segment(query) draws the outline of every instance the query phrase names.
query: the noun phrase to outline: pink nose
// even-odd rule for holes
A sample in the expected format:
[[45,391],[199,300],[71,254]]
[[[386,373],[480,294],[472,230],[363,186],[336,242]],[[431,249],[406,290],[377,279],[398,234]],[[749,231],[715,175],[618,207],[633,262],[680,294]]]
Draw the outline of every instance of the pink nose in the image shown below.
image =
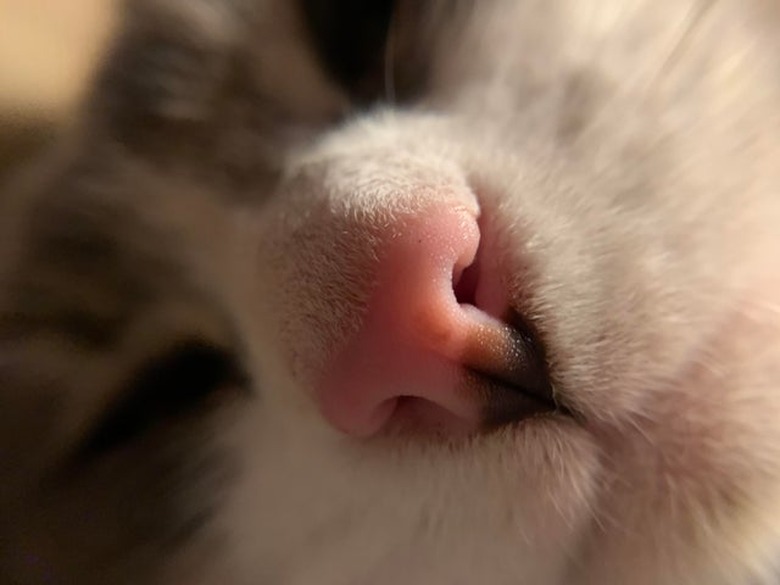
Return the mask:
[[[489,289],[487,279],[472,268],[480,246],[480,231],[475,210],[440,204],[403,217],[386,229],[376,270],[376,286],[369,300],[366,315],[360,330],[329,366],[318,393],[322,411],[333,426],[353,436],[366,437],[381,431],[392,421],[410,422],[447,433],[471,432],[483,423],[491,407],[485,400],[491,388],[525,384],[530,376],[532,386],[541,375],[526,341],[515,330],[478,307],[482,304],[500,306],[499,295]],[[459,298],[455,286],[468,266],[469,270],[458,290],[469,290],[467,299]]]

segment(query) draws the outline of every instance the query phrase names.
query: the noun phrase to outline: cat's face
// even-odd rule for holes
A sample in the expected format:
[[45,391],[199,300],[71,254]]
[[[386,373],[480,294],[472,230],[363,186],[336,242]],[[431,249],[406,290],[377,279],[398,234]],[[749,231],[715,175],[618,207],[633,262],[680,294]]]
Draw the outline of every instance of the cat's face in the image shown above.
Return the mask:
[[97,82],[80,126],[49,168],[6,197],[0,263],[0,471],[0,576],[21,583],[441,584],[770,583],[780,551],[780,274],[776,252],[780,243],[780,98],[777,8],[769,2],[736,0],[710,4],[675,1],[288,2],[279,0],[146,0],[128,4],[127,25]]

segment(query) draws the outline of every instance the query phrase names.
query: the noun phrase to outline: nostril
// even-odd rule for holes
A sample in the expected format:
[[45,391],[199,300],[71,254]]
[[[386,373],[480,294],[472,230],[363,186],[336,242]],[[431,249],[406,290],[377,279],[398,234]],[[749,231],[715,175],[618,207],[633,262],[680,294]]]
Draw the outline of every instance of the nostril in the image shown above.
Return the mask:
[[477,305],[476,300],[476,294],[479,278],[479,273],[478,256],[473,263],[453,276],[453,289],[456,300],[459,304],[464,304]]
[[453,272],[452,288],[456,302],[462,306],[471,306],[475,307],[485,314],[498,320],[505,321],[510,305],[506,286],[501,277],[503,271],[500,266],[499,258],[500,254],[489,219],[482,215],[477,222],[479,236],[473,258],[467,266],[456,266]]
[[482,267],[482,255],[484,251],[484,247],[483,222],[478,218],[477,223],[478,235],[477,246],[473,259],[468,265],[464,266],[456,265],[453,274],[453,290],[457,303],[461,305],[472,305],[483,310],[487,307],[481,307],[478,301],[477,291],[480,284]]

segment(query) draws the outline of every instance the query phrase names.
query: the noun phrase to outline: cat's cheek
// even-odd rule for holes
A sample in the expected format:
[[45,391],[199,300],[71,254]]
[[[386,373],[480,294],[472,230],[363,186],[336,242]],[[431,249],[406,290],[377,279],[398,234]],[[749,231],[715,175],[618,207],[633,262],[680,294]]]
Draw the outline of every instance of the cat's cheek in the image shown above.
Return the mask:
[[[761,567],[773,563],[780,548],[780,534],[777,530],[780,507],[780,466],[774,456],[780,443],[780,394],[780,320],[766,297],[772,287],[762,286],[760,294],[751,293],[739,299],[712,335],[705,339],[698,352],[668,387],[645,397],[643,408],[628,426],[599,435],[608,464],[603,502],[609,506],[610,515],[621,527],[621,533],[606,531],[593,541],[589,555],[594,578],[590,583],[602,583],[605,575],[620,575],[627,580],[637,569],[622,560],[641,558],[649,566],[656,567],[652,580],[631,582],[678,582],[689,575],[710,575],[712,582],[721,583],[724,575],[739,575],[746,566]],[[687,535],[684,539],[668,540],[670,534]]]

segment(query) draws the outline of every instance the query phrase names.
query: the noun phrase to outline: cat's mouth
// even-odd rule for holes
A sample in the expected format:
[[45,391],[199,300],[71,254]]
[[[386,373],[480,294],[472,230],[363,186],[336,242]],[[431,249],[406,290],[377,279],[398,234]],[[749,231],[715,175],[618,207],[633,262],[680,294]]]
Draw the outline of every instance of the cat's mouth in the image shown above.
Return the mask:
[[479,220],[480,240],[473,262],[464,268],[455,270],[453,277],[453,291],[460,308],[476,322],[485,321],[481,330],[471,335],[472,340],[462,357],[468,383],[480,393],[483,403],[484,425],[489,428],[548,413],[570,414],[569,410],[559,403],[549,373],[544,346],[534,326],[511,306],[494,247],[496,242],[491,236],[489,224],[484,217]]
[[538,344],[527,332],[508,326],[506,331],[502,332],[502,356],[487,363],[481,362],[467,366],[467,376],[481,395],[484,427],[491,428],[522,421],[527,418],[545,414],[569,414],[568,410],[558,402],[553,385],[548,374],[547,367]]

